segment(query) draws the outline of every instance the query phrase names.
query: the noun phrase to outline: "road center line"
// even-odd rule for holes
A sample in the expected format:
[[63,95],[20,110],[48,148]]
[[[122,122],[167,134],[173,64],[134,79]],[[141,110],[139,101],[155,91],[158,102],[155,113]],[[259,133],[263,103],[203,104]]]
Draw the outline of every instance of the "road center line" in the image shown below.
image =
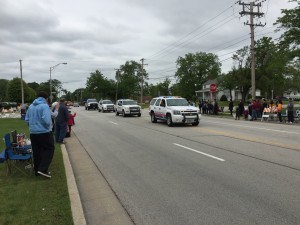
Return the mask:
[[214,156],[200,151],[187,147],[176,143],[172,143],[175,145],[189,150],[200,154],[204,155],[208,157],[210,157],[217,160],[224,162],[225,160]]
[[108,121],[111,123],[115,125],[117,125],[119,124],[112,121]]

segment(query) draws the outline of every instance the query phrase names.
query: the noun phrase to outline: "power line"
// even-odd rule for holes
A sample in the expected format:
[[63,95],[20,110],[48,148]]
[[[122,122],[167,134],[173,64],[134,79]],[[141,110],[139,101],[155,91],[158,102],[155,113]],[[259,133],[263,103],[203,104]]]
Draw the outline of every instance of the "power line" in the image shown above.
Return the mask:
[[224,13],[233,6],[233,5],[224,10],[220,13],[215,16],[211,19],[208,20],[201,25],[195,29],[178,40],[174,42],[168,46],[161,50],[148,57],[149,59],[151,58],[155,58],[156,56],[157,55],[162,53],[160,52],[163,52],[174,45],[178,44],[181,40],[183,40],[188,37],[192,34],[199,30],[199,29],[203,27],[210,22],[217,18]]
[[[227,21],[223,22],[224,20],[220,21],[224,23],[220,24],[220,22],[219,22],[215,24],[209,28],[208,28],[201,33],[199,33],[188,40],[179,44],[176,45],[170,49],[163,52],[157,55],[156,57],[160,57],[160,58],[165,56],[171,53],[178,48],[182,48],[185,47],[190,44],[193,40],[197,40],[207,35],[218,28],[222,26],[230,21],[234,19],[235,18],[231,18],[231,19],[229,18],[233,16],[231,15],[224,19]],[[210,29],[213,27],[215,27],[214,29]],[[221,24],[218,26],[216,25]]]

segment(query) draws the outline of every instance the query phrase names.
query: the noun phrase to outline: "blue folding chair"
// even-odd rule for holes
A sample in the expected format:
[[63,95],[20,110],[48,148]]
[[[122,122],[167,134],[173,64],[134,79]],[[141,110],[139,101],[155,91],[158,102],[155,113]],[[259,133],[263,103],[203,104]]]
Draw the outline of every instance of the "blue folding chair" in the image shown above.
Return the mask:
[[6,158],[5,155],[5,148],[0,154],[0,163],[4,163]]
[[26,175],[31,175],[33,170],[33,158],[32,153],[29,153],[21,152],[21,154],[13,151],[10,140],[10,135],[9,133],[4,136],[6,146],[5,153],[5,157],[7,164],[7,170],[8,174],[12,174],[18,171]]

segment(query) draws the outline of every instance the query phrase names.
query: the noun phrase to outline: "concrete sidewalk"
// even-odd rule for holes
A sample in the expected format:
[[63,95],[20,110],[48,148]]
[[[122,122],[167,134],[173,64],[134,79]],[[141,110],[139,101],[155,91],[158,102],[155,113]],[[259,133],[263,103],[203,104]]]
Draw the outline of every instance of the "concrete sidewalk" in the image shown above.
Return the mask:
[[117,198],[107,182],[93,161],[76,136],[73,131],[71,138],[66,138],[66,145],[61,145],[64,156],[64,161],[66,170],[73,217],[74,225],[83,225],[87,224],[92,225],[132,225],[134,224],[129,216]]

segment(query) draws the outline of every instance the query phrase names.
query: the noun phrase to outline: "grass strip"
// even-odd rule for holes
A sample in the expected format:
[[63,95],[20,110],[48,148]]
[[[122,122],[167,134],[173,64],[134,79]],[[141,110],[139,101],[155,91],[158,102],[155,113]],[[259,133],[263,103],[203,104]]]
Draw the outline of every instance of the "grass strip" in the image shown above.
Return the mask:
[[[66,177],[60,145],[56,145],[54,157],[50,166],[49,171],[51,171],[52,179],[47,179],[41,176],[36,176],[33,174],[30,176],[26,176],[18,171],[8,176],[6,172],[6,163],[0,163],[0,225],[22,225],[26,224],[37,225],[54,225],[72,225],[73,223]],[[24,121],[17,119],[6,118],[4,119],[0,119],[0,138],[2,139],[6,133],[9,133],[13,130],[17,130],[18,133],[25,133],[27,138],[29,137],[28,127]],[[5,147],[4,141],[0,141],[0,150],[2,151]]]

